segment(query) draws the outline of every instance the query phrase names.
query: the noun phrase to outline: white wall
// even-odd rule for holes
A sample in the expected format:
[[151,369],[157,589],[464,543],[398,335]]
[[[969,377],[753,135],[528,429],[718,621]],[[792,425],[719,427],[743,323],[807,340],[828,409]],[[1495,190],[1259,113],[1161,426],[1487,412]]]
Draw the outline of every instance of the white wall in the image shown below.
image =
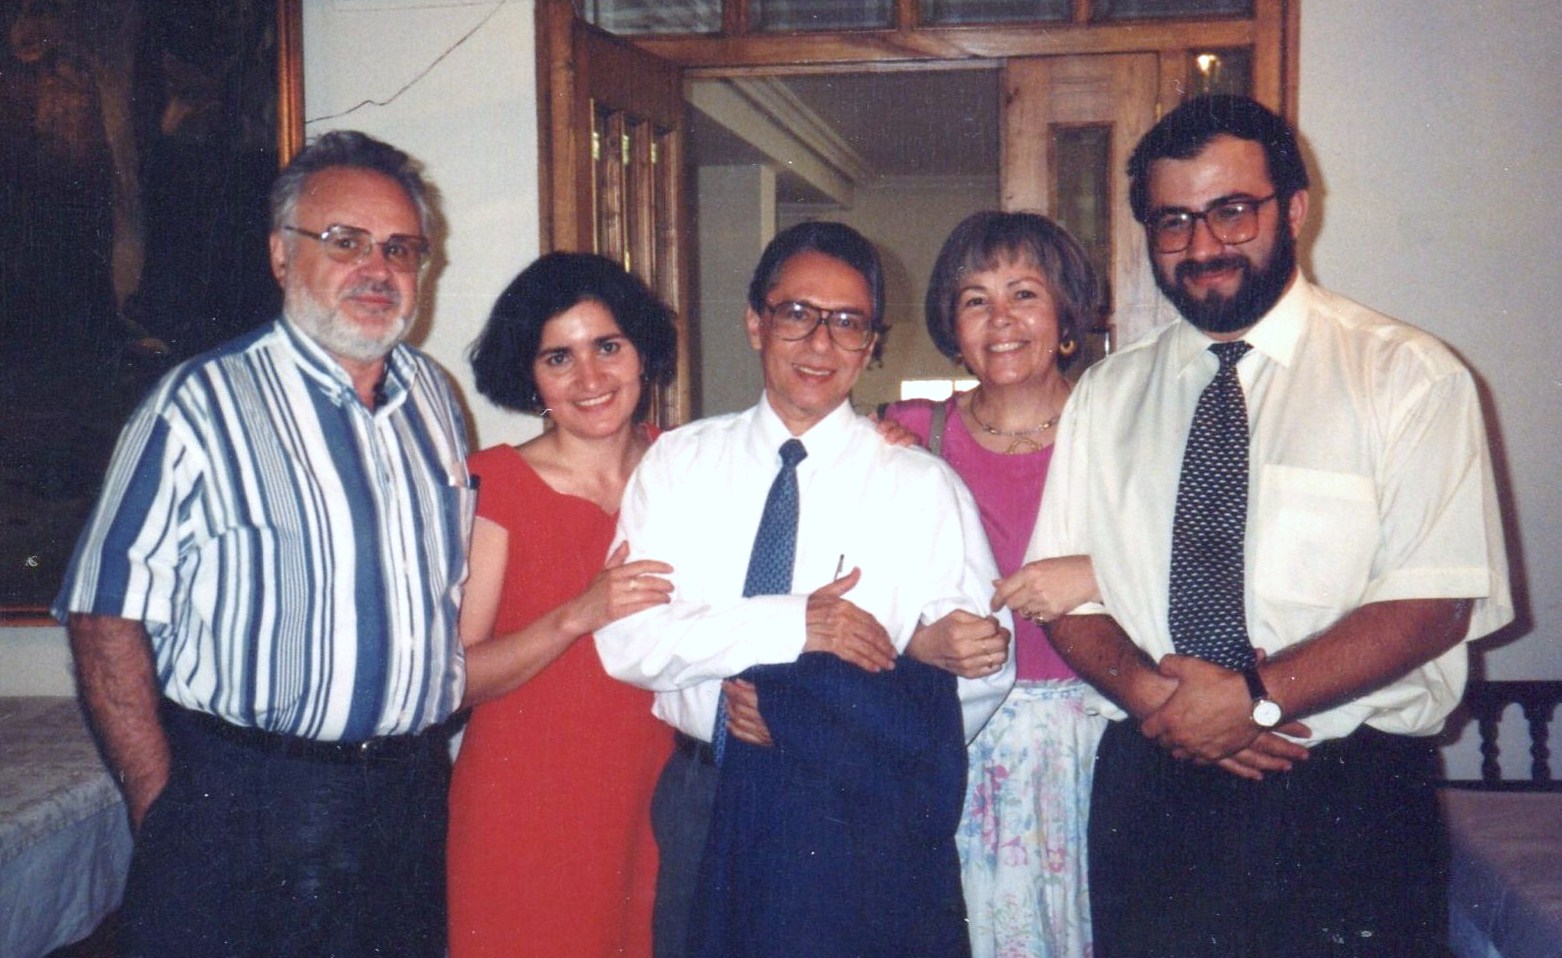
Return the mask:
[[67,696],[74,694],[74,679],[68,647],[63,629],[51,626],[41,627],[0,627],[0,696],[35,695]]
[[[1555,465],[1562,448],[1562,318],[1562,234],[1554,205],[1562,193],[1562,89],[1554,66],[1562,57],[1562,4],[1541,0],[1472,4],[1465,0],[1303,0],[1300,122],[1319,180],[1314,208],[1321,218],[1309,260],[1320,282],[1439,334],[1464,356],[1488,389],[1493,426],[1505,461],[1516,576],[1525,619],[1508,635],[1484,644],[1483,669],[1490,678],[1562,678],[1562,488]],[[472,406],[481,442],[513,441],[535,428],[529,419],[501,414],[474,395],[463,356],[496,293],[538,250],[537,148],[531,2],[418,4],[412,0],[310,0],[304,23],[308,128],[356,127],[386,138],[420,157],[443,192],[449,221],[448,266],[439,277],[426,346],[456,377]],[[0,631],[0,654],[11,654],[26,636],[28,660],[56,658],[63,642],[57,629]],[[949,211],[949,222],[921,230],[939,236],[965,210]],[[392,101],[331,118],[366,99]],[[904,263],[922,276],[932,263]]]
[[700,318],[697,345],[699,380],[695,410],[702,416],[738,411],[752,405],[763,390],[763,373],[747,337],[745,318],[748,280],[754,265],[777,228],[776,170],[762,165],[701,167],[698,171],[696,220],[699,256],[697,279]]
[[536,419],[509,414],[484,401],[472,386],[466,350],[481,327],[495,298],[514,275],[539,254],[537,166],[536,74],[533,54],[534,10],[530,0],[479,3],[452,0],[306,0],[303,19],[306,134],[313,135],[337,128],[359,129],[390,142],[422,161],[426,174],[440,192],[448,229],[443,248],[447,263],[435,278],[434,293],[415,338],[453,375],[472,412],[479,443],[513,442],[536,433]]
[[1507,503],[1516,592],[1527,605],[1516,628],[1481,645],[1483,670],[1491,678],[1562,678],[1562,485],[1555,480],[1562,443],[1562,321],[1562,235],[1555,206],[1562,193],[1562,96],[1556,65],[1562,56],[1562,4],[1547,0],[1475,4],[1462,0],[1375,0],[1371,3],[1306,0],[1302,3],[1299,122],[1319,175],[1322,220],[1312,254],[1313,273],[1323,284],[1435,333],[1463,356],[1487,390],[1488,416],[1508,476]]

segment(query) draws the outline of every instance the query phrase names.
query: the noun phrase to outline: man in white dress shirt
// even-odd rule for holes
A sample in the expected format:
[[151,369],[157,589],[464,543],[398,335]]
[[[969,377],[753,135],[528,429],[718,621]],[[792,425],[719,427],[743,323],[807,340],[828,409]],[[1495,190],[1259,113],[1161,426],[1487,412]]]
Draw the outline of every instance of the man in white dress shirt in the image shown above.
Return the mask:
[[[982,674],[971,680],[945,675],[956,750],[982,726],[1013,682],[1006,621],[987,614],[996,570],[973,501],[951,469],[921,449],[889,445],[847,400],[881,333],[882,272],[873,246],[849,228],[833,223],[805,223],[779,234],[765,250],[750,285],[746,330],[764,366],[765,390],[759,404],[741,413],[712,417],[667,433],[652,447],[630,480],[621,507],[619,533],[637,557],[654,556],[672,565],[673,600],[597,631],[597,650],[611,675],[657,692],[654,712],[675,728],[678,745],[664,772],[652,810],[661,856],[655,945],[659,958],[688,954],[688,921],[719,774],[712,748],[725,680],[755,667],[795,662],[808,653],[828,653],[867,676],[926,667],[901,657],[917,635],[917,646],[939,631],[989,660]],[[744,597],[746,572],[769,489],[780,467],[779,447],[790,438],[801,439],[807,454],[796,468],[800,503],[791,593]],[[765,699],[751,682],[726,683],[728,751],[761,745],[773,756],[795,755],[778,731],[773,745],[764,719]],[[794,936],[789,943],[753,941],[758,935],[743,936],[755,949],[800,947]]]
[[[1098,956],[1421,956],[1446,948],[1446,845],[1436,799],[1437,732],[1462,695],[1468,665],[1465,644],[1513,618],[1492,468],[1473,379],[1446,347],[1427,334],[1311,284],[1296,266],[1295,246],[1308,210],[1308,179],[1293,132],[1282,119],[1246,97],[1204,97],[1178,107],[1144,137],[1129,162],[1130,194],[1160,288],[1185,317],[1087,371],[1064,414],[1047,495],[1028,557],[1090,553],[1104,600],[1055,621],[1052,636],[1065,660],[1104,694],[1111,725],[1098,750],[1089,839],[1093,922]],[[1232,574],[1205,576],[1185,590],[1183,519],[1236,502]],[[1232,368],[1247,428],[1223,457],[1184,457],[1197,407],[1204,430],[1202,393]],[[1196,627],[1182,632],[1178,609],[1230,582],[1230,615],[1189,617]],[[1199,475],[1211,458],[1238,462],[1230,493]],[[1229,622],[1236,642],[1212,650],[1207,637]]]

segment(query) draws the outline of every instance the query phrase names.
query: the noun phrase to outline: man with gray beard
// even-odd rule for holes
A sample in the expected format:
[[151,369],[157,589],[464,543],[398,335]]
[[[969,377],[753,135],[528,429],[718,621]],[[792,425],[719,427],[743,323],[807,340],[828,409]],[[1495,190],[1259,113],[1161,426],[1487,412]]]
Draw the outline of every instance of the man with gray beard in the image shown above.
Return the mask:
[[1027,558],[1091,554],[1103,601],[1056,620],[1051,635],[1062,656],[1101,693],[1100,708],[1112,721],[1097,751],[1089,832],[1091,907],[1098,958],[1239,958],[1440,955],[1446,947],[1446,843],[1435,794],[1438,731],[1464,692],[1468,641],[1489,633],[1513,617],[1490,457],[1472,376],[1445,346],[1429,335],[1310,283],[1297,267],[1296,242],[1309,208],[1308,176],[1293,132],[1283,119],[1246,97],[1193,98],[1167,115],[1142,139],[1129,162],[1130,198],[1159,286],[1184,317],[1086,371],[1063,416],[1046,496]]
[[445,722],[461,699],[463,678],[456,620],[472,511],[463,418],[445,375],[403,340],[417,308],[419,282],[430,255],[428,191],[414,163],[400,150],[356,132],[327,133],[307,146],[278,178],[271,195],[270,263],[285,297],[280,319],[171,370],[127,425],[53,611],[67,624],[83,703],[126,799],[136,845],[120,921],[121,950],[127,956],[442,956],[445,937],[444,850],[448,747]]

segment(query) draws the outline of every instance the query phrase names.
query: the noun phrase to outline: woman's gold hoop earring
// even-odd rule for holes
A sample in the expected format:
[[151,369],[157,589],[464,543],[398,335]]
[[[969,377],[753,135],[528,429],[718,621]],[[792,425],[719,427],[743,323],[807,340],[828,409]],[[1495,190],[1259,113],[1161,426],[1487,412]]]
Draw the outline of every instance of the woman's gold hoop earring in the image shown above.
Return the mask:
[[1060,356],[1065,358],[1070,357],[1078,350],[1078,341],[1072,337],[1060,342],[1057,351]]

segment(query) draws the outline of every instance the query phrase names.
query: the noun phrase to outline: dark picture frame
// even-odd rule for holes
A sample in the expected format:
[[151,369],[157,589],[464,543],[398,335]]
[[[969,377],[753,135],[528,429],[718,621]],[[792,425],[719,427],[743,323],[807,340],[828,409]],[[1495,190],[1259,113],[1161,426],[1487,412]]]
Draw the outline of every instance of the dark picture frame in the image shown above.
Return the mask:
[[167,369],[273,317],[281,303],[268,264],[266,191],[277,170],[303,143],[300,0],[0,0],[5,43],[0,45],[0,620],[13,624],[43,620],[101,482],[114,441],[135,405]]

